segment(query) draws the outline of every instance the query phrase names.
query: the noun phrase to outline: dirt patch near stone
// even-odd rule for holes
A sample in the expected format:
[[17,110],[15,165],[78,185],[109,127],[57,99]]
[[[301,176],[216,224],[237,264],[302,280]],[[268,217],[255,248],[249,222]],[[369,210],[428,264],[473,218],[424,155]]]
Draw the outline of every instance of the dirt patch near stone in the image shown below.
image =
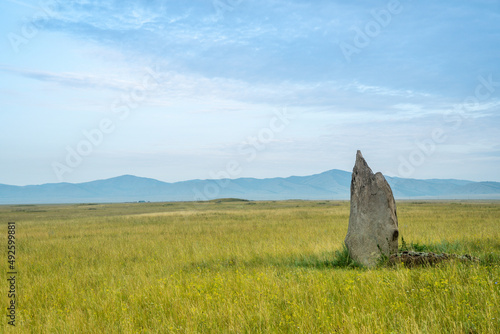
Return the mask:
[[391,265],[402,263],[407,267],[411,267],[431,265],[451,260],[457,260],[465,262],[480,262],[479,258],[467,254],[463,255],[451,254],[444,253],[438,254],[431,252],[423,252],[406,251],[395,254],[392,254],[389,258],[389,264],[393,264]]

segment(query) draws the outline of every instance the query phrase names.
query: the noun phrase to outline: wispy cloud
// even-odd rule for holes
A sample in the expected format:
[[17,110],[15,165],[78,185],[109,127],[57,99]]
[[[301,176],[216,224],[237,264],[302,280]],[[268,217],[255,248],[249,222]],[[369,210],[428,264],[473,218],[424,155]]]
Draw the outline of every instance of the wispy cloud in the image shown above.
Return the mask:
[[127,81],[117,77],[112,79],[108,76],[104,76],[86,73],[73,73],[63,72],[63,73],[43,71],[23,68],[15,68],[7,66],[0,66],[0,71],[36,80],[54,83],[65,87],[70,86],[97,89],[101,89],[103,88],[117,90],[125,90],[132,87],[137,84],[131,81]]
[[39,9],[39,8],[30,4],[26,3],[22,1],[14,0],[6,0],[6,1],[16,4],[20,5],[27,8],[35,9],[35,10]]

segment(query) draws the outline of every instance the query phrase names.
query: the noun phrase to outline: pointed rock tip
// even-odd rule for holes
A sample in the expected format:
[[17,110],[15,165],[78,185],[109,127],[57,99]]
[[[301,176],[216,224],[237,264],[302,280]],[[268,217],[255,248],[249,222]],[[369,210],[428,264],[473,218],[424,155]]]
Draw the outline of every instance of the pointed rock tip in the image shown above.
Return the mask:
[[373,173],[371,169],[368,165],[368,164],[364,158],[360,150],[357,150],[356,159],[355,164],[353,170],[355,169],[360,170],[369,170],[369,174],[373,175]]
[[355,162],[356,160],[355,164],[361,164],[359,163],[363,164],[367,165],[367,164],[360,150],[357,150],[356,158]]

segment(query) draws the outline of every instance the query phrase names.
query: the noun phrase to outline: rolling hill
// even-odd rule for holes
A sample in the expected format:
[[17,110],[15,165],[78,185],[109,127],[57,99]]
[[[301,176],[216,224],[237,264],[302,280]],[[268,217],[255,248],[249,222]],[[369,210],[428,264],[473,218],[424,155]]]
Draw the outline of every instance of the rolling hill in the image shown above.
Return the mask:
[[[55,183],[39,185],[17,186],[0,184],[0,204],[84,203],[89,202],[125,202],[148,201],[184,201],[207,200],[218,198],[239,198],[251,200],[320,199],[349,199],[350,189],[351,173],[336,169],[309,176],[293,176],[285,178],[272,178],[264,179],[248,178],[209,180],[192,180],[173,183],[168,183],[149,178],[128,175],[82,183]],[[392,189],[396,199],[500,199],[500,182],[479,182],[450,179],[430,179],[426,180],[386,177]]]

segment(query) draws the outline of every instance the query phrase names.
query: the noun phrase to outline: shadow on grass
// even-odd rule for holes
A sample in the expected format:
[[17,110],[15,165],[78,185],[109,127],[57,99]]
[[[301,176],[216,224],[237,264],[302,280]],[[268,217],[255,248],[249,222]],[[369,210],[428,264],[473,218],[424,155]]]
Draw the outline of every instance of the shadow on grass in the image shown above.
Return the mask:
[[364,267],[352,260],[345,246],[341,249],[333,252],[326,252],[319,254],[307,254],[294,256],[278,257],[269,256],[255,257],[249,260],[241,261],[236,258],[231,258],[225,259],[194,262],[184,268],[187,270],[219,270],[225,268],[237,267],[252,268],[266,266],[277,267],[323,269],[359,269]]
[[[268,266],[280,268],[301,268],[325,270],[332,269],[352,269],[363,270],[364,267],[351,259],[345,245],[342,249],[330,252],[302,254],[295,254],[283,257],[267,255],[261,256],[257,256],[251,259],[241,260],[236,257],[232,257],[223,259],[213,259],[205,261],[193,262],[184,267],[184,271],[191,271],[220,270],[227,268],[237,267],[248,268],[264,267]],[[451,242],[443,241],[433,244],[409,243],[402,242],[399,251],[408,251],[456,254],[462,255],[467,253],[480,258],[480,265],[500,265],[500,241],[492,239],[482,239],[480,240],[464,240]],[[378,267],[384,267],[386,263],[381,262]]]
[[343,249],[332,252],[328,252],[320,254],[310,254],[292,258],[282,258],[278,265],[292,267],[296,267],[320,269],[350,269],[363,268],[363,266],[352,259],[349,255],[349,252],[344,244]]

